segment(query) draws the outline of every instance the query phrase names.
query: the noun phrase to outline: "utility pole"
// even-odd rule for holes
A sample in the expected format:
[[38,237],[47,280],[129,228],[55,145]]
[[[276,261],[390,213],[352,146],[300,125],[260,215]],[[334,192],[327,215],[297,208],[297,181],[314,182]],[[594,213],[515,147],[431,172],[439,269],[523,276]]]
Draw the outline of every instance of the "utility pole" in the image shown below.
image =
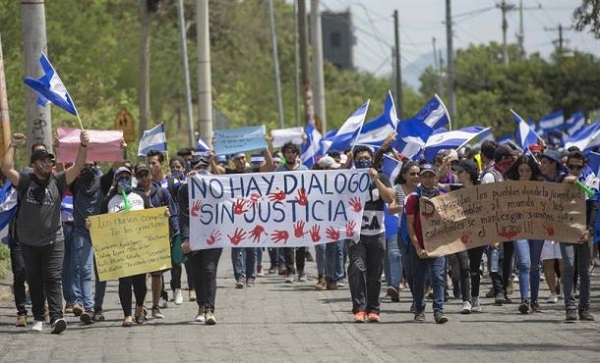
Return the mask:
[[196,142],[194,130],[194,123],[191,94],[190,77],[187,49],[187,42],[183,0],[178,0],[177,4],[178,12],[178,18],[180,38],[180,48],[184,73],[185,100],[186,102],[186,115],[188,123],[189,133],[189,140],[190,146],[196,145]]
[[320,10],[319,12],[319,0],[311,0],[311,37],[313,60],[312,66],[313,65],[315,113],[319,118],[321,122],[321,132],[324,136],[327,130],[326,108],[323,63],[322,29]]
[[150,17],[149,10],[145,1],[140,4],[141,35],[140,44],[139,93],[138,103],[140,116],[139,130],[139,135],[142,135],[145,130],[148,129],[148,125],[150,116]]
[[196,23],[197,33],[198,79],[198,101],[199,123],[199,133],[210,146],[212,146],[213,130],[212,97],[211,90],[212,86],[211,73],[210,43],[209,22],[209,13],[208,0],[196,0]]
[[403,116],[403,107],[402,86],[401,67],[400,48],[399,25],[399,20],[398,11],[394,9],[394,13],[393,15],[394,19],[395,47],[395,83],[396,101],[396,105],[397,115],[400,120]]
[[436,80],[437,84],[437,94],[441,97],[443,98],[443,94],[442,73],[441,59],[439,59],[436,44],[436,39],[434,36],[432,39],[433,51],[434,63]]
[[516,35],[519,46],[520,52],[520,59],[524,58],[525,54],[524,45],[524,30],[523,9],[523,4],[522,0],[520,0],[519,5],[519,33]]
[[11,137],[10,121],[9,112],[8,98],[7,93],[4,62],[1,38],[0,36],[0,121],[1,127],[2,137],[0,137],[0,155],[4,156],[4,152],[10,143]]
[[[447,74],[448,90],[449,106],[448,111],[452,119],[456,114],[456,99],[454,85],[454,77],[455,79],[454,69],[453,36],[452,23],[451,0],[446,0],[446,23],[447,57]],[[455,122],[454,128],[457,128],[456,121]]]
[[301,126],[300,117],[299,101],[300,99],[300,86],[299,63],[299,47],[298,40],[299,42],[298,29],[298,0],[294,0],[294,65],[295,87],[295,92],[294,107],[296,126]]
[[[47,52],[47,45],[44,0],[21,0],[21,13],[23,37],[24,69],[24,74],[37,79],[43,75],[39,61],[42,52]],[[24,87],[25,91],[27,126],[27,141],[28,151],[33,143],[44,143],[49,150],[52,150],[52,135],[50,107],[41,106],[37,102],[38,97],[35,91],[28,87]]]
[[313,97],[310,82],[310,77],[308,67],[307,33],[306,26],[306,7],[305,0],[298,0],[298,26],[299,40],[300,58],[301,72],[304,101],[305,119],[307,123],[315,123],[313,103]]
[[564,28],[560,23],[557,28],[543,28],[547,31],[558,31],[558,39],[557,39],[553,41],[556,46],[557,44],[557,51],[559,56],[561,56],[564,52],[564,44],[568,42],[568,40],[563,39],[563,31],[573,29],[573,27]]
[[276,95],[278,108],[280,127],[283,128],[285,127],[283,103],[282,99],[280,74],[278,56],[277,40],[276,35],[274,14],[273,5],[273,0],[269,0],[268,2],[271,33],[271,40],[273,57],[274,67],[274,72],[276,87]]
[[502,12],[502,21],[503,43],[503,61],[505,66],[509,65],[508,47],[507,40],[507,35],[508,23],[506,17],[506,12],[514,10],[517,8],[514,4],[509,4],[505,2],[507,1],[502,0],[501,4],[496,4],[496,7],[500,8]]

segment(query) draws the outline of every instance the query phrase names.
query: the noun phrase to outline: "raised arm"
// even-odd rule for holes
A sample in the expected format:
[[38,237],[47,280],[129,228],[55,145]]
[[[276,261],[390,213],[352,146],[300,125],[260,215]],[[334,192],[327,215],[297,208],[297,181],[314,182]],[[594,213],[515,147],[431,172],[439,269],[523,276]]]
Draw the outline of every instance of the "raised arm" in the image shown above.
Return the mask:
[[80,146],[79,151],[74,164],[66,170],[66,183],[71,184],[79,174],[85,165],[86,160],[87,156],[87,149],[89,141],[89,136],[86,130],[82,130],[80,134]]
[[18,171],[14,167],[14,155],[16,148],[20,145],[24,144],[26,140],[26,136],[21,133],[13,133],[11,137],[11,141],[5,153],[1,167],[2,172],[13,185],[15,187],[19,186],[20,176]]

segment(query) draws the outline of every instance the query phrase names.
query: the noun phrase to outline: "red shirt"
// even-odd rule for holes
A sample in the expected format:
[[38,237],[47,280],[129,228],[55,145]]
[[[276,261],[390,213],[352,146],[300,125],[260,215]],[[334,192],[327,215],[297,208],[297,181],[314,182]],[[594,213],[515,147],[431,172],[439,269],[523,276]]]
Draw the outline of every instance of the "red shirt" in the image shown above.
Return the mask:
[[424,248],[423,238],[420,217],[419,208],[417,204],[418,202],[418,197],[414,194],[411,193],[407,198],[405,204],[405,212],[407,216],[411,215],[414,216],[414,220],[413,227],[420,247]]

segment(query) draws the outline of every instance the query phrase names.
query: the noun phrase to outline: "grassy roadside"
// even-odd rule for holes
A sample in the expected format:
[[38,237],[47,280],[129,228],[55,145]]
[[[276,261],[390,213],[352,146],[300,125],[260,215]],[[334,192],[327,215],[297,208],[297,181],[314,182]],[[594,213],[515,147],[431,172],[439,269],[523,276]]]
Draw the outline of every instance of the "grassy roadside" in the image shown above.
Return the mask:
[[3,279],[10,270],[10,251],[7,245],[0,243],[0,279]]

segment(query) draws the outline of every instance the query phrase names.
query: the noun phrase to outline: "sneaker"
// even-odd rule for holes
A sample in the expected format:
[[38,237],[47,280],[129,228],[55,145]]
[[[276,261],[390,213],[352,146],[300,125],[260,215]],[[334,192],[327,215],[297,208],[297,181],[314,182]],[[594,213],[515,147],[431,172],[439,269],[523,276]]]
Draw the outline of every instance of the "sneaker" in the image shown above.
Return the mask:
[[420,310],[422,311],[416,311],[414,315],[414,321],[420,323],[424,322],[425,320],[425,316],[424,311]]
[[545,311],[540,307],[539,303],[535,302],[531,302],[530,307],[531,311],[535,313],[544,313]]
[[66,320],[62,318],[58,318],[51,323],[51,333],[54,334],[59,334],[61,333],[67,328],[67,324]]
[[174,294],[174,303],[177,305],[181,305],[183,302],[183,295],[181,289],[175,289]]
[[337,290],[338,288],[338,286],[336,282],[328,279],[326,283],[326,289],[329,290]]
[[132,327],[133,325],[133,318],[130,316],[126,316],[128,317],[125,317],[122,323],[122,327]]
[[195,321],[198,322],[204,323],[206,321],[204,313],[204,309],[199,307],[198,312],[195,318]]
[[491,287],[489,291],[486,293],[485,297],[487,298],[491,298],[495,296],[495,291],[493,287]]
[[283,267],[279,267],[278,270],[278,274],[280,275],[287,276],[288,272],[287,268]]
[[339,280],[341,281],[337,281],[335,284],[337,289],[338,288],[344,288],[345,286],[345,282],[344,284],[343,280]]
[[374,313],[372,312],[368,314],[367,319],[370,322],[377,323],[375,322],[380,322],[380,317],[378,313]]
[[353,317],[354,323],[364,323],[367,317],[367,315],[365,311],[363,310],[358,310],[354,315],[354,319]]
[[205,312],[205,324],[208,325],[215,325],[217,322],[213,311],[208,309]]
[[518,308],[518,309],[521,314],[528,314],[530,309],[530,306],[528,301],[522,301]]
[[551,294],[548,299],[547,302],[547,304],[557,304],[558,302],[558,295],[556,294]]
[[105,316],[103,314],[103,310],[101,309],[97,309],[99,310],[95,310],[93,316],[93,320],[96,322],[100,321],[104,321],[105,320]]
[[134,313],[135,322],[138,324],[143,324],[147,318],[146,319],[147,313],[146,309],[142,306],[136,306],[135,309],[135,315]]
[[567,309],[566,314],[565,322],[569,322],[569,323],[578,321],[577,320],[577,315],[575,310],[568,310]]
[[438,324],[443,324],[447,322],[448,322],[448,318],[442,313],[441,313],[434,315],[435,321]]
[[18,315],[17,318],[15,326],[18,327],[26,327],[27,325],[27,315]]
[[594,321],[595,319],[593,315],[588,312],[590,311],[586,310],[580,310],[579,313],[579,320],[584,321]]
[[303,274],[305,273],[299,273],[297,278],[298,282],[306,282],[308,281],[305,275]]
[[501,294],[497,294],[494,301],[495,302],[494,304],[498,306],[502,306],[502,305],[505,301],[505,299],[503,295]]
[[509,279],[506,288],[506,295],[512,295],[514,291],[514,286],[513,279]]
[[240,277],[236,282],[236,288],[239,289],[243,289],[245,285],[244,282],[244,278]]
[[399,294],[399,290],[396,288],[392,286],[390,286],[389,288],[388,286],[387,293],[389,297],[390,295],[392,303],[393,302],[398,302],[400,301]]
[[468,301],[464,301],[463,304],[461,312],[461,314],[470,314],[472,311],[472,306],[470,302]]
[[315,286],[315,290],[322,291],[320,290],[325,290],[327,285],[327,281],[325,277],[323,276],[319,276],[318,279],[318,281]]
[[76,304],[72,306],[72,313],[73,313],[75,317],[79,317],[84,311],[84,310],[80,305]]
[[286,273],[284,282],[287,283],[293,283],[294,281],[293,277],[291,275],[287,274]]
[[43,321],[39,321],[35,320],[33,324],[31,330],[37,332],[42,332],[43,328]]
[[479,297],[472,297],[471,310],[473,312],[481,312],[482,310],[482,308],[480,304]]
[[64,313],[67,314],[72,314],[73,312],[73,304],[66,304],[64,309]]
[[165,317],[164,315],[161,311],[160,307],[156,305],[157,306],[152,307],[151,312],[151,314],[153,318],[162,319]]
[[197,298],[196,293],[194,289],[190,289],[192,290],[189,290],[189,296],[188,294],[189,300],[190,301],[196,301]]
[[88,325],[93,323],[94,322],[92,318],[93,313],[90,311],[85,311],[80,315],[80,319],[83,323],[88,324]]
[[255,279],[253,278],[248,278],[246,282],[246,286],[249,287],[254,287],[255,285]]
[[271,266],[268,271],[268,274],[273,274],[277,273],[278,270],[277,267],[273,266]]
[[163,308],[168,308],[168,299],[164,298],[161,298],[160,301],[160,307]]
[[256,275],[256,276],[261,277],[263,277],[265,275],[264,272],[263,267],[261,266],[257,266]]

